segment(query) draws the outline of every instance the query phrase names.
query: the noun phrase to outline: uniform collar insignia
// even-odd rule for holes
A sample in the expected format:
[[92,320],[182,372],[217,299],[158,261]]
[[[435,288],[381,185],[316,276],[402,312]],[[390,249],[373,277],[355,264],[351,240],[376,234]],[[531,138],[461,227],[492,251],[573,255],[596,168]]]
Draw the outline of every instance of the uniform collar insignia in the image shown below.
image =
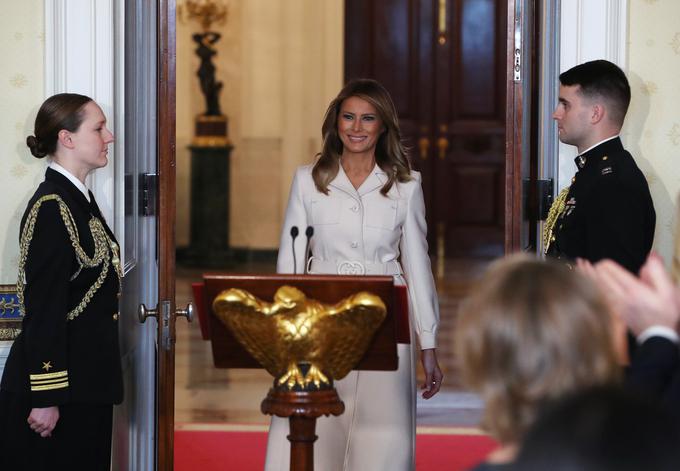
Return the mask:
[[588,149],[574,160],[579,168],[584,168],[594,162],[600,161],[603,156],[613,157],[624,149],[622,144],[620,138],[617,136],[606,140]]

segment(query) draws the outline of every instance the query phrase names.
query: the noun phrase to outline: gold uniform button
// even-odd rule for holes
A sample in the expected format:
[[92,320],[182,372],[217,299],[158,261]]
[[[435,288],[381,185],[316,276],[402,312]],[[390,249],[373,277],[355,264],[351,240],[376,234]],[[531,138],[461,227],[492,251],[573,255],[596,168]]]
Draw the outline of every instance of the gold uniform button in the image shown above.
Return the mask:
[[576,179],[575,177],[572,177],[571,182],[574,183]]
[[113,316],[112,315],[114,321],[117,321],[119,317],[119,314],[118,313],[114,313]]
[[604,161],[608,160],[608,156],[603,156],[602,160]]

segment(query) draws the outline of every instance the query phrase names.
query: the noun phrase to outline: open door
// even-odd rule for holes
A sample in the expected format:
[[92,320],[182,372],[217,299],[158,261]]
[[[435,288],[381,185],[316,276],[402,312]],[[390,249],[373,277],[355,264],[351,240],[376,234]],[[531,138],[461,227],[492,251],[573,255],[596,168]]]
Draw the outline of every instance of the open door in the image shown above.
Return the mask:
[[175,220],[176,216],[175,197],[176,172],[175,145],[176,83],[175,79],[176,61],[176,0],[158,0],[157,25],[158,41],[157,54],[158,87],[157,92],[158,132],[157,136],[158,154],[158,295],[157,317],[158,321],[157,346],[157,471],[173,471],[174,415],[175,351],[175,323],[176,315],[184,315],[191,321],[191,309],[176,310],[175,301]]
[[536,200],[536,180],[537,156],[532,141],[532,129],[536,129],[536,121],[532,121],[532,97],[534,90],[535,61],[534,56],[534,2],[529,0],[508,0],[507,39],[506,143],[505,196],[505,252],[509,253],[520,250],[534,251],[536,247],[537,220],[536,215],[532,209]]
[[119,82],[116,88],[117,139],[125,145],[115,171],[123,175],[124,186],[115,203],[124,209],[124,228],[121,234],[125,271],[121,309],[120,339],[125,390],[124,403],[114,409],[114,424],[112,458],[112,470],[155,470],[157,437],[156,414],[156,351],[157,325],[155,321],[140,323],[138,317],[138,305],[156,306],[158,297],[158,265],[157,216],[153,197],[157,171],[157,78],[156,61],[158,40],[156,32],[157,8],[154,2],[136,0],[128,2],[116,2],[115,19],[115,43],[120,45],[114,54]]
[[[125,70],[123,84],[117,90],[122,102],[118,108],[124,117],[123,129],[125,146],[123,165],[117,168],[125,175],[124,192],[119,202],[125,209],[124,239],[125,267],[121,337],[125,386],[125,402],[116,408],[115,419],[112,469],[119,471],[132,470],[173,470],[174,409],[175,265],[175,0],[135,1],[117,2],[117,44],[125,43],[124,53],[118,52],[115,57]],[[191,310],[179,311],[190,318]]]

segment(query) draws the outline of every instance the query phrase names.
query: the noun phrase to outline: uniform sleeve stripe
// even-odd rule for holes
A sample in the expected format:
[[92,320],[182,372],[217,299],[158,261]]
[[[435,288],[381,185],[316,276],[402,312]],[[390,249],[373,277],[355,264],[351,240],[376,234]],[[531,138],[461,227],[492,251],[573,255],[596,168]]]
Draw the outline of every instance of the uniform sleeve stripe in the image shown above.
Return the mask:
[[60,389],[67,388],[69,385],[68,381],[65,382],[53,384],[49,384],[36,386],[31,386],[31,391],[42,391]]
[[67,377],[68,373],[67,369],[62,371],[55,372],[51,373],[39,374],[31,374],[29,377],[31,381],[36,380],[44,380],[49,379]]
[[30,382],[33,387],[33,385],[48,384],[53,384],[68,381],[68,378],[56,378],[54,379],[45,380],[37,381],[33,380]]

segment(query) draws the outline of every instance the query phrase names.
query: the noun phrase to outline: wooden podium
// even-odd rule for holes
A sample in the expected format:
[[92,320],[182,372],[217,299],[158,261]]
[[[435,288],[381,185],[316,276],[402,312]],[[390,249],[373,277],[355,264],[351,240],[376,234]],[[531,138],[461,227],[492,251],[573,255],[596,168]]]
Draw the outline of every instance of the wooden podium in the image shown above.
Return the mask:
[[[299,289],[308,297],[326,304],[333,304],[360,291],[367,291],[381,298],[387,309],[387,316],[376,332],[368,349],[354,369],[383,371],[396,370],[398,366],[397,339],[404,339],[404,330],[408,334],[408,320],[401,309],[394,309],[399,303],[392,276],[281,275],[216,275],[204,275],[202,285],[194,284],[194,293],[199,310],[199,318],[203,325],[207,322],[207,329],[201,328],[211,341],[215,366],[219,368],[261,368],[260,364],[244,349],[227,328],[216,316],[212,308],[213,301],[222,291],[232,288],[242,289],[265,301],[271,301],[277,289],[284,285],[292,286]],[[274,384],[260,407],[264,414],[289,418],[290,426],[291,458],[290,471],[313,471],[313,445],[317,437],[315,433],[316,419],[323,415],[339,415],[344,412],[344,406],[334,387],[307,391],[286,390]]]

